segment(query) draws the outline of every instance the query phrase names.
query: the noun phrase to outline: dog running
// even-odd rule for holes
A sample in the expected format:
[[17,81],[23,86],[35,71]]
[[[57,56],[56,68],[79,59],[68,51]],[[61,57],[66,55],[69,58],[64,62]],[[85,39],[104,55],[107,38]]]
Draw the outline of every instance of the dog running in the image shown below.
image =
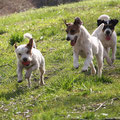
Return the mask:
[[[116,52],[117,36],[115,30],[114,30],[116,25],[118,22],[118,20],[116,19],[109,19],[111,18],[107,15],[102,15],[98,18],[97,22],[98,28],[91,34],[101,40],[102,43],[104,47],[104,59],[105,57],[107,62],[110,66],[111,65],[113,64],[115,59],[116,59]],[[110,59],[109,55],[110,47],[112,50],[112,56]]]
[[83,23],[80,19],[78,16],[77,19],[76,17],[73,23],[66,23],[66,21],[64,21],[67,28],[66,31],[67,35],[66,40],[69,41],[70,41],[71,45],[73,48],[73,63],[75,68],[78,68],[79,66],[78,59],[79,61],[79,55],[84,58],[86,58],[85,62],[84,63],[84,67],[83,65],[82,72],[83,72],[87,71],[89,66],[91,67],[91,74],[96,74],[96,70],[93,63],[93,55],[95,55],[97,60],[98,66],[98,75],[100,78],[102,74],[103,62],[103,46],[100,40],[96,37],[90,35],[86,28],[82,25]]
[[17,46],[15,43],[15,51],[17,58],[17,69],[18,79],[18,83],[22,82],[23,78],[22,80],[22,72],[24,67],[26,70],[25,78],[28,80],[28,87],[30,87],[31,83],[30,79],[32,71],[37,70],[35,69],[39,69],[41,74],[40,77],[39,85],[40,83],[40,85],[44,85],[44,81],[45,65],[45,60],[43,56],[39,50],[35,48],[37,47],[36,46],[31,34],[27,33],[23,35],[25,36],[24,37],[29,39],[29,43],[25,45],[23,45]]

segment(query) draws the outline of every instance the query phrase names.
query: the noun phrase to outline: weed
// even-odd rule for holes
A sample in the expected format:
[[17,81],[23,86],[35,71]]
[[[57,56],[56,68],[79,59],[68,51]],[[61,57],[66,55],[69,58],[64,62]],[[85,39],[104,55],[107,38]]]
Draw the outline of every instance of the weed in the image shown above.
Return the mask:
[[23,33],[21,32],[17,32],[13,33],[10,37],[9,42],[9,44],[13,46],[14,44],[18,42],[19,43],[23,41]]

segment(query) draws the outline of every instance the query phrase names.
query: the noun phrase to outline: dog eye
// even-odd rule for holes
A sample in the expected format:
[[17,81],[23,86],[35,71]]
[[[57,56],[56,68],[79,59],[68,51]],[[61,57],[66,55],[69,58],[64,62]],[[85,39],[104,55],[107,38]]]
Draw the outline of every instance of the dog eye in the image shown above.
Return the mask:
[[71,30],[70,33],[73,34],[75,33],[75,30]]
[[20,56],[21,56],[21,53],[17,54]]
[[110,29],[114,29],[114,26],[109,26]]
[[103,28],[104,31],[108,26],[105,25]]
[[28,54],[31,52],[29,51],[25,52]]
[[66,33],[68,33],[68,30],[66,30]]

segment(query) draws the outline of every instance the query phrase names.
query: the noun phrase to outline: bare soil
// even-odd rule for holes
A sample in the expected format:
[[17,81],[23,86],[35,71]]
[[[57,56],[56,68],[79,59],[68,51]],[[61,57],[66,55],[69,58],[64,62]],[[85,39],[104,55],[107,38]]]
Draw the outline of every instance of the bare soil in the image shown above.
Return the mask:
[[27,10],[31,8],[39,8],[45,6],[52,6],[56,5],[63,4],[70,2],[76,2],[81,0],[0,0],[0,16],[7,15],[17,12],[22,12]]

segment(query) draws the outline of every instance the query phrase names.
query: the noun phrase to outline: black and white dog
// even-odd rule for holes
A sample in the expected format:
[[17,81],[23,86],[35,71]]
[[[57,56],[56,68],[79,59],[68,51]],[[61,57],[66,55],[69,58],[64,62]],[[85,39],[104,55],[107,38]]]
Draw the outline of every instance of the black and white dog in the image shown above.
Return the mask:
[[[97,22],[98,28],[91,34],[94,36],[98,37],[98,39],[100,39],[104,47],[104,59],[105,57],[107,62],[109,65],[113,65],[112,64],[114,61],[116,57],[116,55],[115,57],[116,52],[117,36],[115,31],[114,30],[115,27],[118,22],[118,20],[116,19],[109,19],[111,18],[107,15],[102,15],[98,18]],[[110,59],[109,55],[109,51],[111,47],[112,51],[112,56]]]

